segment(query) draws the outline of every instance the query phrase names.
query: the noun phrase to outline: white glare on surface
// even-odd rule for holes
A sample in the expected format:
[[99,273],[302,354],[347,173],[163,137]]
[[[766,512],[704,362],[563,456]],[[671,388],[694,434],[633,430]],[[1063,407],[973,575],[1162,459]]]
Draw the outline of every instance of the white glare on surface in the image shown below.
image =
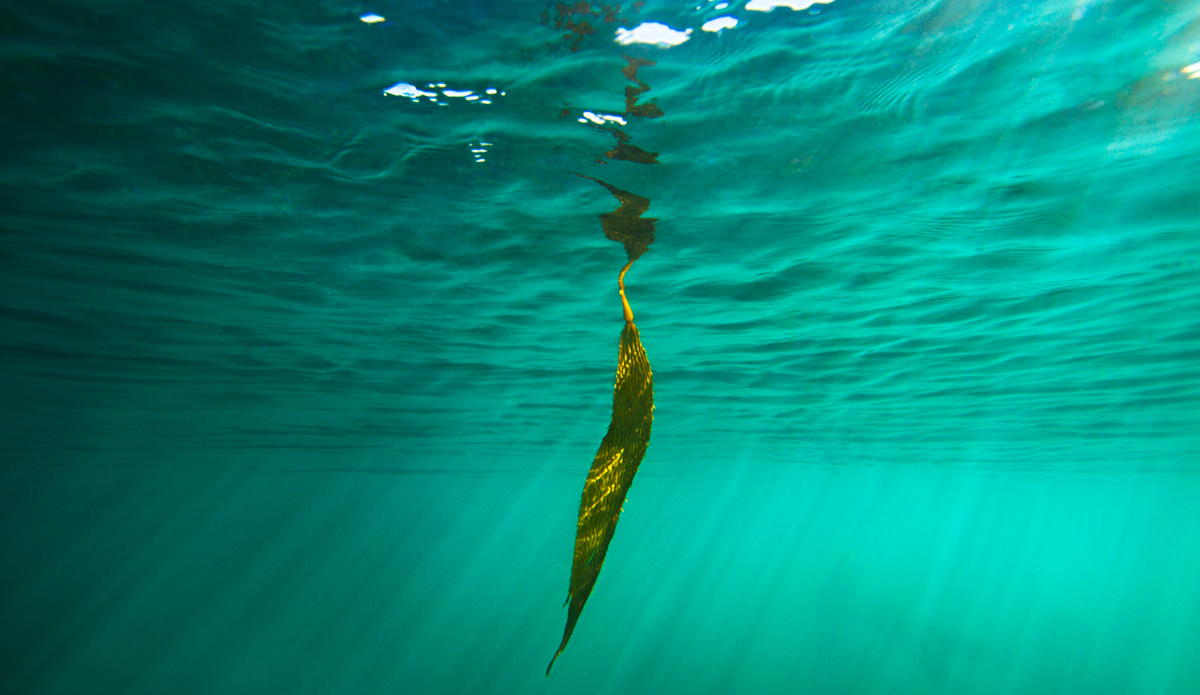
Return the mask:
[[724,29],[735,27],[738,23],[737,18],[730,16],[724,16],[708,21],[701,26],[702,30],[708,32],[718,32]]
[[715,11],[716,10],[722,10],[728,7],[728,3],[726,2],[721,2],[714,6]]
[[746,10],[768,12],[777,7],[786,7],[797,11],[806,9],[815,4],[829,4],[835,0],[750,0],[745,7]]
[[360,16],[360,20],[366,23],[376,23],[385,21],[385,18],[379,15],[372,13],[368,13]]
[[1200,74],[1200,62],[1197,62],[1186,66],[1180,69],[1180,72],[1186,74],[1191,74],[1195,73]]
[[662,47],[669,47],[679,45],[687,41],[690,37],[691,29],[681,32],[672,29],[668,26],[660,23],[648,22],[640,25],[632,30],[617,28],[615,41],[622,45],[628,45],[636,43],[653,44]]
[[436,94],[423,91],[408,83],[397,83],[384,91],[384,95],[403,96],[413,98],[421,96],[435,97]]
[[[436,92],[424,91],[411,84],[400,82],[384,90],[384,95],[403,96],[415,99],[423,96],[429,97],[431,101],[438,101]],[[465,97],[467,101],[477,101],[483,104],[492,104],[491,100],[482,98],[471,90],[459,90],[443,89],[442,96],[456,98]],[[428,83],[429,88],[444,88],[446,83]],[[496,94],[496,88],[490,88],[486,91],[490,94]]]
[[621,125],[627,125],[625,119],[617,115],[611,115],[597,114],[585,110],[582,114],[583,117],[577,120],[582,123],[590,121],[598,125],[602,125],[608,122],[615,122]]

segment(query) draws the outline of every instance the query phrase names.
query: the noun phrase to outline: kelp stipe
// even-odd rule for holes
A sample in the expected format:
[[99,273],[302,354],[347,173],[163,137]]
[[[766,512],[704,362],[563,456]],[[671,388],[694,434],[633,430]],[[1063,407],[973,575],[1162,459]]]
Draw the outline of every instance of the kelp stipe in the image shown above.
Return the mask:
[[654,220],[639,217],[648,208],[649,200],[618,189],[596,179],[592,179],[609,189],[623,203],[616,212],[601,216],[607,238],[625,243],[629,260],[617,277],[625,323],[620,336],[611,422],[592,463],[582,494],[568,597],[569,610],[562,640],[546,670],[547,677],[555,661],[565,648],[598,576],[620,515],[625,498],[648,445],[653,417],[653,383],[651,369],[625,292],[624,276],[634,262],[654,239]]

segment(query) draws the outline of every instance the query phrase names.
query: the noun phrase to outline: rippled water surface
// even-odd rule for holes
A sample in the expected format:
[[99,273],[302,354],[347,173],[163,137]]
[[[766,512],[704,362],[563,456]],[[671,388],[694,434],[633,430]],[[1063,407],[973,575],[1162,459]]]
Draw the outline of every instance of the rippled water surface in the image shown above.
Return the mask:
[[[1200,675],[1200,244],[1200,6],[1169,2],[856,1],[767,3],[657,1],[615,7],[524,2],[70,2],[0,3],[0,555],[0,691],[19,693],[515,693],[1192,693]],[[591,178],[648,201],[655,239],[625,280],[654,376],[654,433],[587,610],[548,680],[542,673],[561,635],[580,487],[610,417],[621,309],[615,280],[627,254],[601,227],[621,202]]]

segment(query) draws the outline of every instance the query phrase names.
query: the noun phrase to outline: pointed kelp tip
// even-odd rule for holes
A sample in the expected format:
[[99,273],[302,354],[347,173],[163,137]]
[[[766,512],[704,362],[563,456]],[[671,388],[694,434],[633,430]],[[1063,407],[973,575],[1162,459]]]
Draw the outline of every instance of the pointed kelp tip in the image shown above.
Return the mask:
[[545,674],[547,678],[550,674],[550,672],[552,667],[558,657],[562,652],[561,647],[552,658],[547,668]]

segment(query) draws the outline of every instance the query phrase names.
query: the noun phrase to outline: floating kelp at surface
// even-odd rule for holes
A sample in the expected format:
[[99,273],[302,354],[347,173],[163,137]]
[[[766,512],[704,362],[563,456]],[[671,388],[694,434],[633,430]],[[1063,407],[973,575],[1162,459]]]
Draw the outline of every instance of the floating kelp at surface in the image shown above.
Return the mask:
[[[626,56],[624,57],[628,63],[622,70],[622,74],[628,79],[637,83],[638,87],[625,86],[626,115],[630,117],[658,118],[665,114],[656,103],[637,104],[641,95],[652,88],[637,78],[638,67],[647,67],[656,65],[656,61]],[[647,151],[629,143],[630,137],[622,130],[615,127],[608,128],[619,141],[613,149],[603,153],[608,158],[644,164],[656,164],[659,153]]]
[[632,262],[641,256],[654,241],[657,218],[644,218],[640,217],[649,209],[650,199],[617,188],[593,177],[571,172],[578,176],[594,181],[605,187],[622,203],[616,211],[599,215],[606,238],[624,244],[628,259]]
[[[622,55],[628,63],[621,70],[624,77],[636,83],[637,87],[628,86],[624,88],[625,118],[614,115],[597,114],[589,110],[583,110],[577,121],[588,125],[597,130],[609,133],[617,140],[617,144],[611,149],[602,153],[606,158],[640,164],[657,164],[659,152],[651,152],[631,143],[631,136],[612,123],[616,122],[623,126],[627,124],[626,118],[659,118],[666,114],[656,103],[637,104],[641,95],[651,90],[651,86],[638,78],[638,68],[654,66],[658,62],[650,60]],[[571,104],[564,104],[564,108],[557,114],[560,120],[571,116]],[[595,162],[603,164],[608,163],[598,158]]]
[[654,66],[657,62],[646,59],[634,58],[627,55],[623,57],[629,62],[622,70],[623,75],[628,79],[636,83],[639,87],[626,86],[624,90],[626,106],[626,113],[632,117],[658,118],[665,114],[657,104],[652,103],[639,105],[637,102],[642,94],[651,90],[651,86],[637,78],[638,68]]
[[[564,41],[569,42],[571,52],[578,51],[585,36],[594,35],[598,31],[587,18],[592,17],[600,19],[605,23],[619,23],[623,28],[630,24],[628,17],[618,17],[617,13],[621,11],[621,4],[610,5],[597,3],[600,9],[593,9],[592,4],[585,0],[578,0],[573,6],[559,1],[553,4],[555,29],[566,29],[567,33],[563,34]],[[548,27],[551,17],[551,6],[547,5],[540,17],[541,24]],[[630,9],[636,14],[645,3],[640,0],[631,5]],[[554,45],[547,41],[548,46]],[[579,15],[578,19],[573,15]]]
[[658,164],[657,157],[659,153],[655,152],[649,152],[635,145],[628,144],[619,137],[617,145],[611,150],[605,152],[604,155],[608,158],[644,164]]

